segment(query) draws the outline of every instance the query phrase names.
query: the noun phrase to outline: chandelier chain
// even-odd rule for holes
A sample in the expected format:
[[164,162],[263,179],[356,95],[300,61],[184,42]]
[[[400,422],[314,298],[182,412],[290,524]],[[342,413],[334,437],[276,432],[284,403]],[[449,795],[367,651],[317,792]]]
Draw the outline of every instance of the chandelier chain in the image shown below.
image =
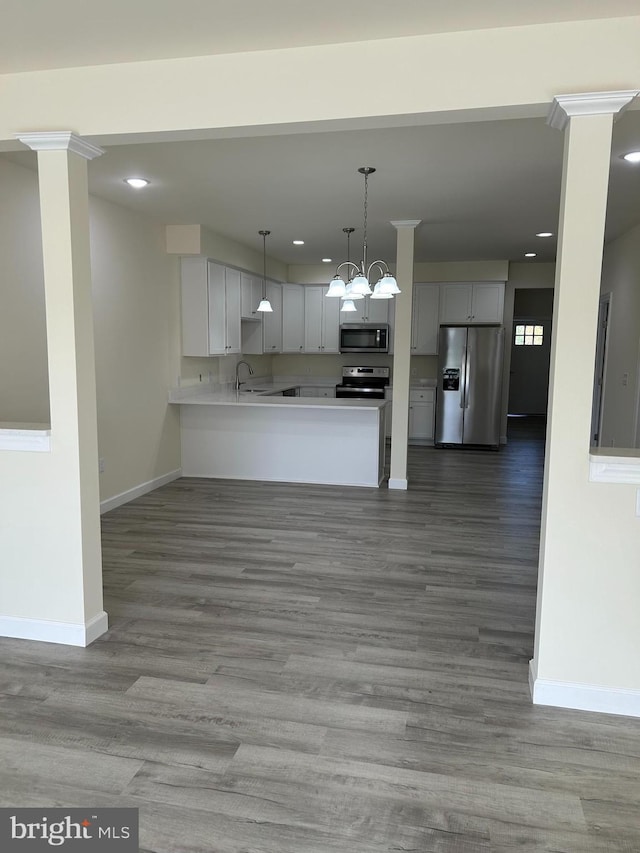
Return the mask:
[[[356,311],[352,300],[369,296],[373,299],[391,299],[396,294],[400,293],[396,280],[392,274],[387,263],[382,259],[373,261],[368,267],[367,251],[368,225],[368,177],[377,170],[369,165],[358,168],[358,172],[364,176],[363,221],[363,252],[361,262],[357,264],[350,261],[350,236],[354,228],[342,228],[343,232],[347,234],[347,260],[337,266],[335,275],[330,285],[326,295],[332,297],[340,297],[346,302],[341,310]],[[379,272],[380,277],[372,292],[369,279],[374,268]],[[347,267],[346,283],[341,277],[340,270]]]
[[365,273],[367,258],[367,223],[368,201],[368,174],[366,171],[364,177],[365,178],[364,199],[364,216],[363,239],[363,274],[367,274]]

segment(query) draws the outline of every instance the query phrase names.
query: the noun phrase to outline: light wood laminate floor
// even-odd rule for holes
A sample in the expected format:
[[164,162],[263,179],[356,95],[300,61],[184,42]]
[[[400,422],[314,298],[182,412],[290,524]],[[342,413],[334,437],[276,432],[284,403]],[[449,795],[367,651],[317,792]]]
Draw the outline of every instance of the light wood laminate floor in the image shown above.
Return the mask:
[[499,452],[410,448],[409,492],[183,478],[110,513],[103,518],[105,602],[112,628],[87,650],[5,639],[0,640],[0,806],[131,806],[140,808],[141,850],[156,853],[386,853],[533,853],[638,853],[640,849],[640,720],[531,706],[528,689],[528,662],[532,654],[543,452],[542,430],[522,420],[512,425],[510,444]]

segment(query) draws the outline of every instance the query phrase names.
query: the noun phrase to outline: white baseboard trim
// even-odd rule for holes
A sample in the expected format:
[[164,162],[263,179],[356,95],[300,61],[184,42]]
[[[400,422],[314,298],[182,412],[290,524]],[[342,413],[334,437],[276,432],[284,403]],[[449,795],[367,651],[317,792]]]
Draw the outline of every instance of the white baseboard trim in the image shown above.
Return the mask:
[[72,623],[7,616],[0,615],[0,636],[68,645],[86,647],[108,630],[108,617],[106,612],[102,611],[84,624]]
[[533,703],[536,704],[534,697],[534,690],[535,682],[537,678],[537,664],[534,658],[529,661],[528,674],[529,689],[532,699]]
[[535,662],[531,660],[529,666],[529,685],[534,704],[635,717],[640,717],[640,690],[607,687],[578,683],[557,681],[538,678]]
[[398,490],[408,490],[408,479],[393,478],[389,478],[388,483],[388,488]]
[[101,502],[100,507],[101,514],[108,512],[179,478],[182,476],[182,469],[175,469],[175,470],[149,481],[143,483],[126,491],[116,495]]

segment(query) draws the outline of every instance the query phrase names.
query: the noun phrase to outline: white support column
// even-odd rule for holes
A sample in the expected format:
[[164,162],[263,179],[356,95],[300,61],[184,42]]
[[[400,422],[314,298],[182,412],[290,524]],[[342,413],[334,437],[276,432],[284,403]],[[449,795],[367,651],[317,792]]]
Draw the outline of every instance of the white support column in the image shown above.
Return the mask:
[[87,161],[104,152],[69,132],[22,134],[18,139],[38,153],[38,162],[46,312],[51,421],[51,451],[47,454],[13,455],[5,459],[8,476],[30,481],[18,484],[10,534],[1,545],[0,562],[9,574],[1,578],[3,590],[0,634],[84,646],[107,630],[107,614],[103,612],[95,372],[91,286]]
[[408,433],[411,336],[415,230],[422,220],[403,220],[390,223],[397,229],[397,246],[396,277],[401,293],[395,299],[392,431],[390,473],[388,484],[389,489],[406,490],[408,485],[407,474],[407,457]]
[[[625,583],[627,558],[611,551],[603,563],[603,547],[611,540],[599,535],[599,523],[611,530],[605,507],[613,508],[623,498],[589,483],[589,445],[596,335],[613,124],[614,117],[636,96],[636,91],[556,97],[548,120],[551,125],[565,131],[565,143],[556,270],[551,366],[534,658],[531,664],[531,684],[534,703],[629,713],[629,685],[636,677],[625,671],[618,652],[628,643],[623,632],[636,629],[623,624],[625,617],[615,601]],[[633,701],[640,710],[640,692]],[[620,541],[628,534],[621,532]]]

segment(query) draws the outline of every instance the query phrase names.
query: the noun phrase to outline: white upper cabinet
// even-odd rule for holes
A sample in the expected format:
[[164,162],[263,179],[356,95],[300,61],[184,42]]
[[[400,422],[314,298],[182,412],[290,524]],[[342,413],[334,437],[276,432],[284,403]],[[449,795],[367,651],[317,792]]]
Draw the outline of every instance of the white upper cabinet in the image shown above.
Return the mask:
[[323,287],[323,308],[322,325],[323,353],[339,353],[339,328],[341,320],[340,309],[342,300],[334,298],[324,298],[329,287]]
[[307,286],[305,289],[305,337],[304,346],[307,353],[322,352],[322,317],[324,293],[325,288],[318,286]]
[[241,272],[241,318],[244,320],[250,320],[261,321],[261,315],[257,310],[262,294],[262,279],[249,273]]
[[339,353],[339,329],[341,300],[336,298],[326,298],[327,286],[305,286],[305,337],[304,348],[306,353]]
[[393,300],[379,299],[371,300],[370,296],[363,299],[353,301],[357,309],[357,314],[342,315],[349,317],[349,322],[360,322],[372,324],[385,324],[389,322],[389,303]]
[[209,356],[209,299],[206,258],[197,258],[183,258],[181,262],[181,310],[182,332],[182,353],[186,356]]
[[409,414],[409,426],[408,431],[409,443],[432,442],[434,437],[435,403],[435,388],[417,389],[410,390]]
[[472,323],[502,323],[503,319],[504,303],[504,283],[499,282],[495,283],[482,283],[473,285],[472,312]]
[[412,330],[411,343],[411,355],[428,354],[437,354],[438,348],[440,286],[436,284],[415,283],[413,290]]
[[283,328],[282,317],[282,284],[267,281],[266,290],[267,296],[272,308],[272,312],[265,312],[263,315],[263,343],[264,353],[278,353],[282,351]]
[[503,319],[504,293],[504,282],[487,282],[485,283],[441,284],[440,309],[440,323],[445,324],[501,323]]
[[[241,352],[241,319],[240,315],[241,305],[240,271],[229,268],[224,268],[224,332],[218,342],[222,354],[237,354]],[[211,275],[210,277],[210,288],[211,286]],[[219,266],[208,262],[214,266]]]
[[182,258],[181,268],[182,348],[183,355],[194,356],[226,355],[240,352],[240,273],[202,257]]
[[472,284],[456,284],[454,285],[443,285],[442,289],[440,309],[440,323],[470,323],[472,314]]
[[305,345],[305,289],[302,285],[292,284],[282,284],[282,353],[304,353]]

